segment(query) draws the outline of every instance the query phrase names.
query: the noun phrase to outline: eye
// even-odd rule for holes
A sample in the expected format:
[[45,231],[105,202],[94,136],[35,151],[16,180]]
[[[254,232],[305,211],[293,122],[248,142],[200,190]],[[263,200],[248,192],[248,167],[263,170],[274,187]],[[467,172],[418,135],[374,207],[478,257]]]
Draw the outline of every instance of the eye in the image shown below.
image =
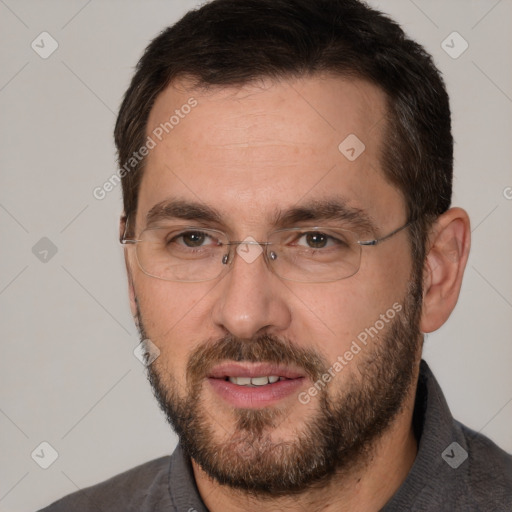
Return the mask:
[[[221,242],[208,233],[201,231],[187,231],[175,236],[168,240],[167,244],[175,243],[189,248],[193,248],[202,247],[205,245],[222,245]],[[208,244],[209,240],[211,242]]]
[[[300,235],[297,240],[297,245],[306,246],[312,249],[321,249],[335,245],[338,243],[345,243],[341,240],[338,240],[331,236],[325,233],[316,231],[307,232]],[[305,243],[299,243],[302,239]]]

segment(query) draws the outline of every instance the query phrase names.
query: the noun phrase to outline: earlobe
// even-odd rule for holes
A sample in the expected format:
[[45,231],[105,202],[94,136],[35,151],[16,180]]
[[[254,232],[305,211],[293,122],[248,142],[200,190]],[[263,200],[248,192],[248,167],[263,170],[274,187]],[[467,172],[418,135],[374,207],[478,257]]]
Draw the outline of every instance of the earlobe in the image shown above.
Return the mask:
[[425,260],[423,284],[423,304],[420,328],[423,333],[433,332],[444,324],[455,307],[460,291],[462,280],[470,249],[470,222],[467,214],[462,208],[452,208],[439,217],[433,227],[429,240],[429,249]]

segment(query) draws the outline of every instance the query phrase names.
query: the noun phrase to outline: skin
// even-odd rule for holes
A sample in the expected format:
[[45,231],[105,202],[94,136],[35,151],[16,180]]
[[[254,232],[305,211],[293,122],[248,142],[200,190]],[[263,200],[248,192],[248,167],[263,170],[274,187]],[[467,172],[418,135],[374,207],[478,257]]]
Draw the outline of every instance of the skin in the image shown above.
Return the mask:
[[[407,222],[404,198],[399,191],[385,180],[378,157],[383,135],[385,96],[378,88],[361,80],[347,80],[331,76],[316,77],[260,83],[238,87],[191,90],[189,82],[179,80],[159,95],[150,115],[148,133],[193,96],[199,103],[148,156],[140,190],[135,232],[141,233],[148,210],[163,199],[176,198],[201,202],[222,212],[222,224],[209,226],[225,231],[232,240],[244,240],[248,235],[261,241],[273,227],[269,221],[276,208],[286,209],[306,200],[337,196],[347,199],[350,205],[365,210],[377,225],[376,237],[385,235]],[[186,392],[185,368],[190,352],[209,339],[217,339],[228,333],[246,339],[265,332],[289,338],[300,347],[316,349],[329,363],[349,349],[351,341],[405,294],[413,265],[405,230],[381,245],[363,248],[360,270],[352,277],[331,283],[311,284],[283,281],[268,270],[262,257],[249,264],[237,256],[230,271],[220,279],[199,283],[166,282],[144,275],[134,260],[134,247],[126,247],[132,314],[137,315],[136,297],[147,333],[162,353],[155,363],[172,376],[182,395]],[[265,501],[217,484],[192,460],[194,474],[201,497],[210,511],[271,510],[373,511],[385,505],[405,479],[418,451],[412,428],[412,414],[416,389],[414,385],[404,400],[403,408],[387,431],[372,448],[372,464],[355,464],[351,473],[333,479],[322,488],[313,488],[300,495]],[[435,331],[447,320],[457,301],[470,244],[469,218],[464,210],[454,207],[438,218],[429,240],[429,250],[425,266],[421,333]],[[290,439],[316,409],[316,400],[302,406],[294,397],[282,402],[285,418],[272,433],[272,439]],[[233,420],[233,410],[205,385],[202,394],[218,441],[225,439]],[[352,163],[341,154],[337,146],[352,132],[367,146],[364,152]],[[331,382],[340,392],[357,373],[357,357]],[[311,386],[311,381],[304,383],[304,390]]]

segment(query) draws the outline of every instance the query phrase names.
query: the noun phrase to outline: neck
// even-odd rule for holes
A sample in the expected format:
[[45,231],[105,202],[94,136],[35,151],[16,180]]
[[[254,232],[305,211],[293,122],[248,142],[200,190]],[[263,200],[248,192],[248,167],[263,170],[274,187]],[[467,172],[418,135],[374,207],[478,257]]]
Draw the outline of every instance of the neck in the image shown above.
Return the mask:
[[406,478],[414,462],[417,452],[417,441],[414,434],[412,421],[416,390],[416,384],[411,389],[400,412],[385,433],[373,443],[364,460],[353,461],[352,468],[340,474],[335,474],[321,486],[313,486],[300,493],[285,497],[273,498],[250,495],[219,484],[205,473],[195,461],[191,461],[197,486],[204,503],[210,512],[237,512],[256,509],[262,512],[268,512],[277,510],[323,512],[361,512],[378,511],[389,501]]

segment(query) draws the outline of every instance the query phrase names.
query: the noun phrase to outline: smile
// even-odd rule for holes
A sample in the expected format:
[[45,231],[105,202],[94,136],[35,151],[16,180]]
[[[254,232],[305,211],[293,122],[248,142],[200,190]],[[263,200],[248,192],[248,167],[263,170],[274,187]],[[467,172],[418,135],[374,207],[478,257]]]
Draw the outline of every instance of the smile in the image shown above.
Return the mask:
[[298,393],[305,383],[306,377],[302,371],[286,366],[268,363],[247,363],[229,362],[218,365],[212,369],[207,379],[214,394],[230,405],[239,408],[260,408],[274,404]]
[[230,376],[225,379],[234,384],[241,386],[263,386],[268,384],[272,384],[281,380],[285,380],[285,377],[274,376],[270,376],[246,377],[236,377]]

